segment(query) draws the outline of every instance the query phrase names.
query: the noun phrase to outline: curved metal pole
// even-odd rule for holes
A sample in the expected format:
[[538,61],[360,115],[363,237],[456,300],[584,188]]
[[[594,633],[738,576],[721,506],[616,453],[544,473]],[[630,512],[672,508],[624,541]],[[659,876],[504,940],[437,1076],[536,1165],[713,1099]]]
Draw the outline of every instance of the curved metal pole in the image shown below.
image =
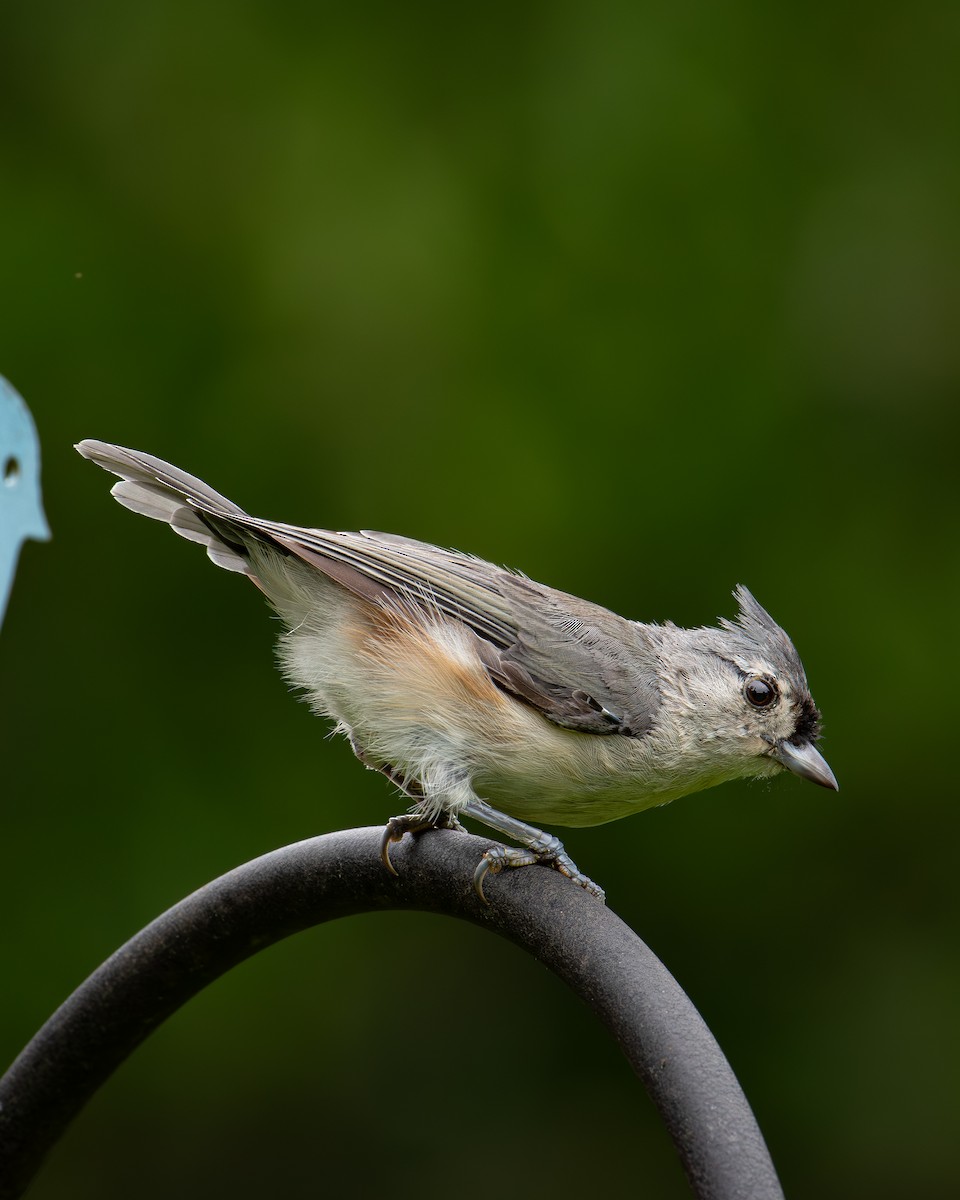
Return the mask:
[[610,1029],[655,1102],[677,1148],[695,1195],[703,1200],[783,1200],[775,1171],[748,1103],[720,1049],[687,996],[645,944],[609,909],[553,871],[532,867],[503,873],[488,883],[489,906],[481,905],[473,891],[473,869],[490,841],[444,829],[406,838],[390,852],[399,874],[391,877],[379,860],[380,829],[359,829],[330,834],[282,848],[233,870],[182,900],[121,947],[75,991],[25,1048],[0,1082],[0,1200],[22,1196],[46,1153],[94,1092],[159,1024],[205,986],[247,957],[295,932],[332,919],[362,912],[403,908],[445,913],[498,932],[534,955],[565,981]]

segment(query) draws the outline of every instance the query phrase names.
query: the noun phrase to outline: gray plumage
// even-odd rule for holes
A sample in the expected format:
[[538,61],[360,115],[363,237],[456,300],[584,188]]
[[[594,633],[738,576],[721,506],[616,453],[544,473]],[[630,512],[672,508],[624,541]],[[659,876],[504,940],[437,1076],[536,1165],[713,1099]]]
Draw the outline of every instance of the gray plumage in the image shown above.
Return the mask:
[[[252,577],[288,627],[279,651],[287,678],[306,692],[315,710],[335,720],[365,764],[385,772],[416,801],[415,813],[430,822],[467,812],[531,845],[545,835],[518,833],[510,819],[572,825],[599,824],[728,779],[771,774],[785,767],[826,787],[837,783],[815,746],[820,724],[800,660],[788,637],[744,587],[737,587],[738,617],[715,628],[689,629],[626,620],[608,610],[476,558],[391,534],[305,529],[252,517],[201,481],[152,456],[97,441],[83,441],[78,452],[121,478],[112,491],[118,502],[204,545],[215,564]],[[490,869],[543,857],[597,892],[555,844],[549,851],[505,851]]]

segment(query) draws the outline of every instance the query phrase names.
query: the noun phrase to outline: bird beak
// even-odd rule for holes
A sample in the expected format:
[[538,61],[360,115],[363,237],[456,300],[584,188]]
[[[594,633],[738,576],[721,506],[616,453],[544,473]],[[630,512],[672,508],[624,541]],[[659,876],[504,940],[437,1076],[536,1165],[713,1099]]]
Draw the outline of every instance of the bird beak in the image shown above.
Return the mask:
[[797,745],[783,739],[775,747],[773,754],[786,768],[795,774],[819,785],[837,791],[839,787],[837,780],[827,762],[812,743],[805,743]]

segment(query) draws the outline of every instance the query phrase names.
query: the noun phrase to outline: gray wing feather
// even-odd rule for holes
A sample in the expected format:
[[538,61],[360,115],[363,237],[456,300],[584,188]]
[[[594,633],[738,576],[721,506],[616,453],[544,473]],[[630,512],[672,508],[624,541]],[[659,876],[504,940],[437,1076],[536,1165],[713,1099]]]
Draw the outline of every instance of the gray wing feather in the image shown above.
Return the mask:
[[513,678],[522,673],[536,683],[545,701],[540,705],[554,723],[588,732],[640,736],[651,728],[661,700],[656,685],[656,642],[651,629],[577,597],[540,585],[522,576],[507,574],[500,583],[516,614],[517,641],[501,655],[503,665]]
[[302,528],[252,517],[200,480],[155,457],[97,441],[83,441],[77,448],[81,454],[122,478],[112,491],[119,502],[138,513],[169,523],[179,535],[205,545],[212,560],[226,569],[250,573],[247,547],[251,539],[263,541],[310,564],[356,595],[376,603],[391,600],[435,610],[466,625],[476,634],[482,660],[496,685],[536,708],[556,724],[586,733],[640,735],[650,728],[660,701],[654,682],[656,651],[649,628],[629,621],[601,607],[547,587],[483,560],[396,535],[370,532],[346,533]]

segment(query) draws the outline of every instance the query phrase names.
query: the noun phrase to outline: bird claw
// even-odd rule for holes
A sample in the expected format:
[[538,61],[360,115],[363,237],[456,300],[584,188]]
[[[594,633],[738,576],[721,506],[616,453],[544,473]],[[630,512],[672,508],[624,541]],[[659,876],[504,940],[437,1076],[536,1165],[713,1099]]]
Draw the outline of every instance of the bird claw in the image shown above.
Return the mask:
[[483,883],[487,876],[499,874],[504,868],[521,867],[541,863],[552,867],[605,904],[605,892],[580,871],[566,853],[557,839],[550,838],[557,845],[541,848],[519,849],[502,845],[495,845],[483,855],[474,873],[473,882],[475,891],[479,899],[485,904],[489,902],[483,890]]
[[443,813],[435,820],[429,820],[412,812],[392,817],[388,820],[383,830],[380,843],[380,858],[387,870],[394,876],[399,876],[390,858],[389,851],[391,845],[400,842],[405,834],[410,833],[415,834],[428,829],[443,828],[461,832],[467,832],[453,813]]
[[[490,904],[482,888],[487,876],[499,874],[503,869],[543,863],[553,868],[604,903],[605,895],[603,890],[580,871],[569,856],[558,838],[540,831],[531,831],[536,834],[524,849],[496,844],[481,857],[473,876],[473,884],[476,895],[483,904]],[[397,878],[398,873],[390,858],[390,845],[399,842],[406,833],[417,833],[430,828],[443,827],[464,831],[460,822],[453,813],[444,813],[434,822],[412,813],[391,817],[384,827],[380,843],[380,858],[385,868]]]
[[390,818],[384,827],[381,838],[380,847],[380,858],[386,869],[397,878],[399,874],[391,862],[389,851],[391,845],[399,842],[407,832],[413,833],[427,827],[431,824],[411,814],[406,814]]
[[490,904],[483,891],[483,882],[488,874],[496,875],[506,867],[515,866],[530,865],[538,861],[535,853],[501,845],[495,845],[481,857],[473,876],[474,890],[483,904]]

